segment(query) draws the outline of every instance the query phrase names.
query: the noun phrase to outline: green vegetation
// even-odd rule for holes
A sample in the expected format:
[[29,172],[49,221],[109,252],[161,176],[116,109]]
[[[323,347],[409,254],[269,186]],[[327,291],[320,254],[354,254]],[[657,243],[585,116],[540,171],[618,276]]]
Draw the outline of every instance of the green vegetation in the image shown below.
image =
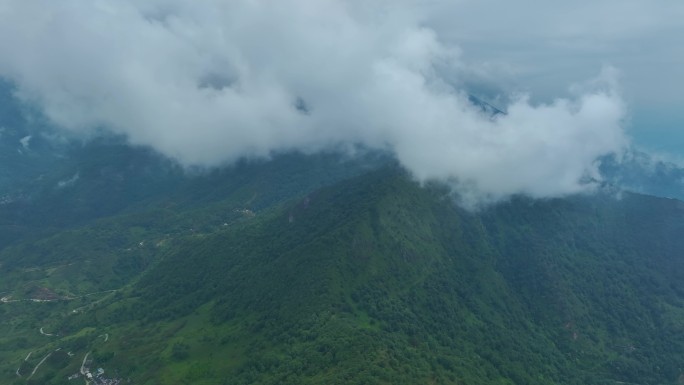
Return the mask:
[[[543,201],[519,198],[474,214],[460,210],[440,186],[420,187],[396,167],[388,166],[330,185],[359,171],[321,177],[324,167],[305,173],[305,156],[230,171],[233,183],[219,184],[208,176],[196,196],[191,184],[176,192],[126,198],[126,207],[74,221],[67,230],[56,231],[7,246],[0,253],[0,295],[20,299],[55,296],[59,302],[12,302],[0,304],[0,383],[64,384],[89,352],[94,366],[137,384],[496,384],[678,384],[684,359],[684,259],[684,203],[627,193],[618,199],[609,193]],[[49,352],[53,353],[28,381],[28,375]]]

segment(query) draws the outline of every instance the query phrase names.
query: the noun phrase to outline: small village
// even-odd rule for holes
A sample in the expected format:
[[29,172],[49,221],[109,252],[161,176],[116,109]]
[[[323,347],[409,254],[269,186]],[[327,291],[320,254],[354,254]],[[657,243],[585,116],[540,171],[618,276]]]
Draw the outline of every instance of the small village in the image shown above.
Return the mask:
[[119,385],[122,383],[122,379],[118,378],[107,378],[105,375],[105,371],[103,368],[99,368],[92,372],[88,366],[92,364],[92,360],[89,360],[88,357],[90,353],[88,353],[84,358],[79,373],[76,373],[68,377],[69,381],[75,380],[79,378],[84,378],[87,385],[91,384],[98,385]]

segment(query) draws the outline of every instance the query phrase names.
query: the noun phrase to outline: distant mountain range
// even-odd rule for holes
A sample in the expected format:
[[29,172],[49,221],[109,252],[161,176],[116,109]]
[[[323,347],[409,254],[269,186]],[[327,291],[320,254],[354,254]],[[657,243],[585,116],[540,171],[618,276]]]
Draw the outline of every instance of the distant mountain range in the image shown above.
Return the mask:
[[674,163],[655,159],[648,154],[637,150],[627,152],[619,161],[615,156],[609,156],[601,159],[600,170],[608,183],[626,190],[651,195],[676,199],[684,200],[684,168]]

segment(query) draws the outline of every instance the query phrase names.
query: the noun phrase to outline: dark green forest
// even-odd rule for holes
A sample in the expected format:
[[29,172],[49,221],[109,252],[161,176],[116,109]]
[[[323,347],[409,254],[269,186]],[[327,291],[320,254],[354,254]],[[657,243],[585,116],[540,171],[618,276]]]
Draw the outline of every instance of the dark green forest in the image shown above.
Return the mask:
[[[684,259],[684,202],[624,192],[608,187],[592,195],[538,201],[521,197],[474,212],[459,209],[450,190],[440,185],[421,186],[392,161],[342,163],[334,156],[315,159],[294,154],[268,162],[246,164],[215,175],[200,175],[181,183],[170,177],[143,197],[120,195],[100,211],[80,211],[67,223],[56,225],[38,219],[42,212],[37,202],[25,216],[24,225],[42,230],[7,243],[0,253],[0,294],[11,300],[36,298],[55,299],[43,302],[20,301],[0,303],[0,377],[5,384],[67,384],[87,357],[92,367],[103,367],[107,376],[140,384],[682,384],[684,345]],[[71,205],[86,205],[102,194],[91,182]],[[47,358],[31,377],[31,372],[46,354]],[[177,183],[167,192],[164,183]]]

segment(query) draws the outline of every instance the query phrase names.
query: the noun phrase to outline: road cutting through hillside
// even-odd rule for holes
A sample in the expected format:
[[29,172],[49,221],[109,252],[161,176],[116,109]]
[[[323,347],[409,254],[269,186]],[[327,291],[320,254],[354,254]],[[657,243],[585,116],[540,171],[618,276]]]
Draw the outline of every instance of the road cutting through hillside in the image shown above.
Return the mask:
[[[30,375],[27,379],[27,381],[33,377],[33,376],[41,365],[51,356],[54,352],[50,352],[36,365]],[[59,348],[55,350],[55,352],[58,351],[62,348]]]

